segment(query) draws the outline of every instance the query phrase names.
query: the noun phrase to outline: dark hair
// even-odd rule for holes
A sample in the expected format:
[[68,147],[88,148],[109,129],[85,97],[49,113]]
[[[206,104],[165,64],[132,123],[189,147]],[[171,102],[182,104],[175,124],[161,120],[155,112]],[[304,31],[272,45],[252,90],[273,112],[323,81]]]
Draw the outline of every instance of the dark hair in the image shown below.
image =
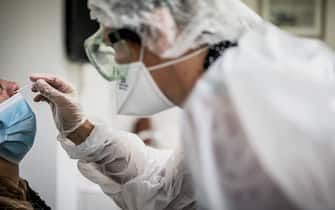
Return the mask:
[[126,28],[122,28],[124,29],[119,29],[115,31],[109,35],[109,38],[112,43],[114,43],[120,40],[121,39],[128,41],[138,43],[136,44],[141,44],[141,39],[139,35],[135,32],[133,30]]

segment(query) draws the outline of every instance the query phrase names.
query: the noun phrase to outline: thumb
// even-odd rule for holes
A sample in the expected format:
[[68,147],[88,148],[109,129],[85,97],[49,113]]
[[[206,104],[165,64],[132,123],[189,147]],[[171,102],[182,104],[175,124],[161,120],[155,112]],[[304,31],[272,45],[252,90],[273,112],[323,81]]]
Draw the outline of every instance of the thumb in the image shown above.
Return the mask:
[[47,99],[51,102],[53,103],[57,103],[58,100],[64,97],[62,92],[61,92],[53,87],[44,80],[43,79],[39,79],[34,83],[32,88],[33,92],[39,92],[40,94],[41,95]]

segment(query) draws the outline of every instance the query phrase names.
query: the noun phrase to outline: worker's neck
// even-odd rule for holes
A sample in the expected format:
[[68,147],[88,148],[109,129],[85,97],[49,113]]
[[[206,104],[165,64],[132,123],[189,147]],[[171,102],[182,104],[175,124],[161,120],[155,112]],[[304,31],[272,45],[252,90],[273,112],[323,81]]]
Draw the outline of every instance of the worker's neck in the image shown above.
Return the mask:
[[0,159],[0,177],[6,178],[10,179],[16,183],[18,183],[19,179],[19,169],[18,165],[11,163],[1,158]]
[[198,55],[188,60],[175,65],[174,68],[177,75],[177,82],[181,84],[181,87],[180,87],[182,91],[180,91],[179,96],[175,102],[176,104],[177,105],[182,106],[185,101],[189,95],[191,93],[197,82],[202,76],[204,72],[204,64],[208,51],[204,51]]

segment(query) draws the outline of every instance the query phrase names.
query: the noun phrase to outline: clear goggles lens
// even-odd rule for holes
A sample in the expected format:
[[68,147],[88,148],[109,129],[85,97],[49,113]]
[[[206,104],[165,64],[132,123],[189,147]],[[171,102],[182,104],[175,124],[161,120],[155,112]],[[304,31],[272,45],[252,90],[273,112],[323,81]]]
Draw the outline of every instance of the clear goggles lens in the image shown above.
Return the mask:
[[129,68],[129,64],[132,63],[132,56],[131,51],[126,41],[121,38],[118,32],[112,32],[105,35],[102,27],[99,31],[85,41],[85,47],[86,53],[90,61],[98,71],[106,80],[111,81],[120,80],[125,78],[127,74]]

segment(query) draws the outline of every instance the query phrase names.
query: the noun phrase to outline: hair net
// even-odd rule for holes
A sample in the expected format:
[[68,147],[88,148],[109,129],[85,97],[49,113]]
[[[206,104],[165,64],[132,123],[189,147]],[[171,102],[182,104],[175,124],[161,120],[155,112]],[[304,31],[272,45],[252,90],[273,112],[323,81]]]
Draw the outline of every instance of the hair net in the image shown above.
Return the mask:
[[262,19],[239,0],[141,0],[89,0],[88,6],[91,10],[91,17],[98,20],[104,27],[119,28],[130,28],[138,33],[144,41],[144,45],[148,47],[153,52],[161,57],[170,58],[177,57],[192,49],[198,48],[202,45],[207,44],[213,44],[223,40],[236,41],[247,30],[260,23]]

